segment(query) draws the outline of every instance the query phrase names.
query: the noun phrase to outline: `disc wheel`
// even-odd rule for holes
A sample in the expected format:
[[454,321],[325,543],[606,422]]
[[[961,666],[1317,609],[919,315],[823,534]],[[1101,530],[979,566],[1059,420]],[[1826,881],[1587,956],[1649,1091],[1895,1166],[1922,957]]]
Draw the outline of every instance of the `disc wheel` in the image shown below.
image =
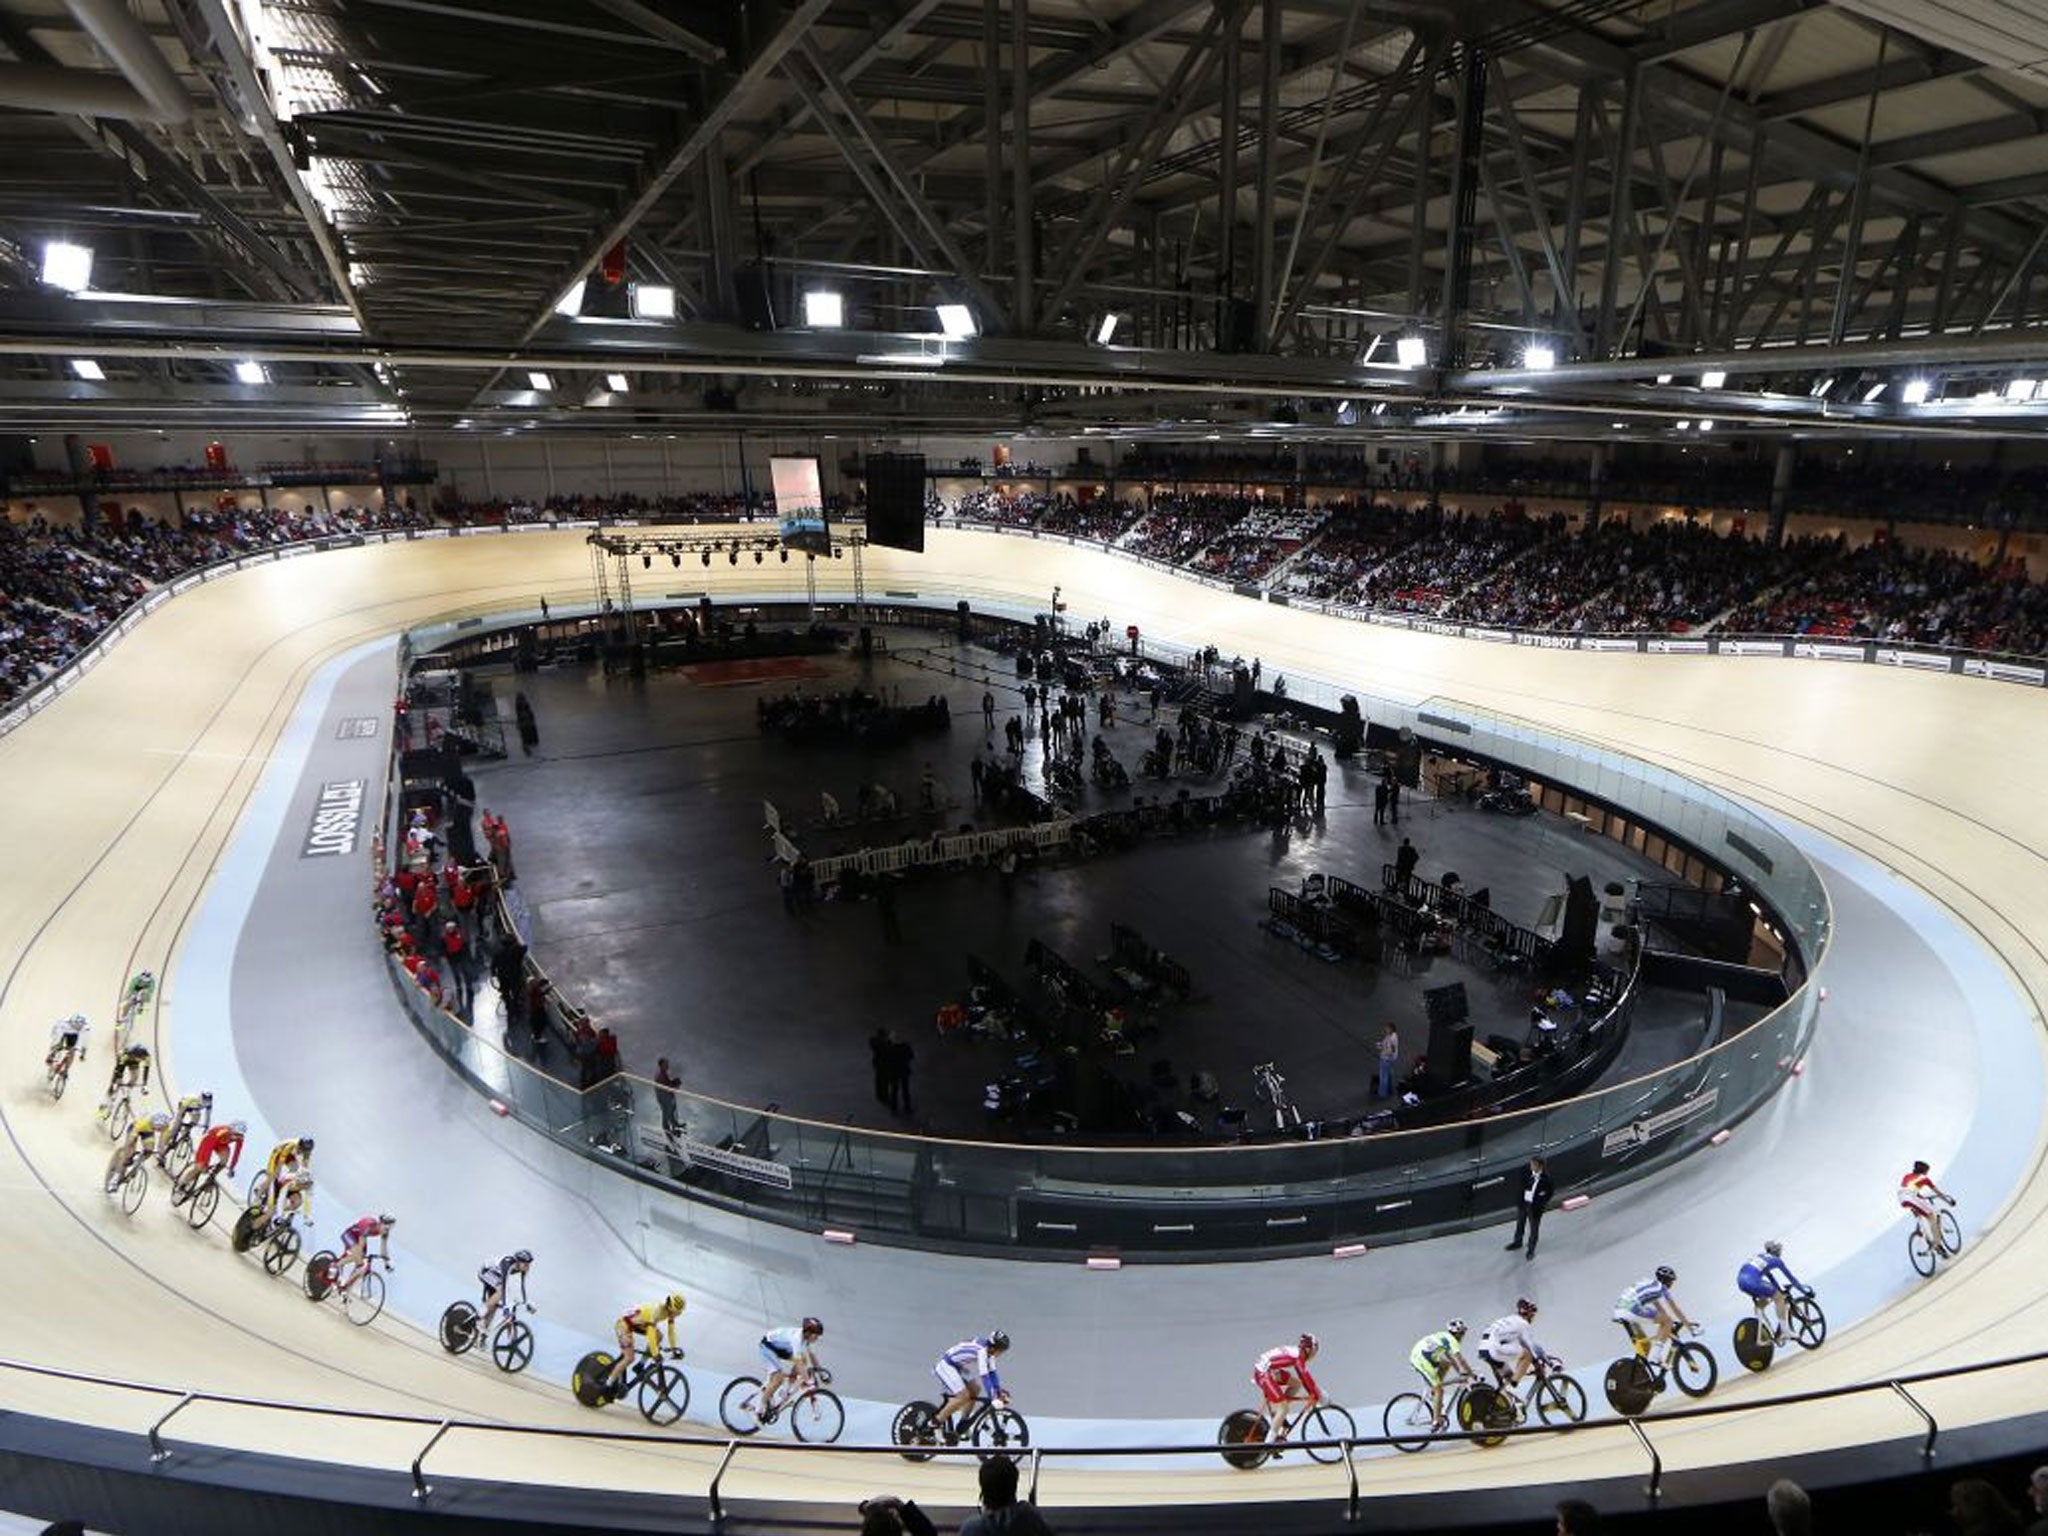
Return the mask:
[[1397,1395],[1387,1405],[1383,1414],[1383,1433],[1396,1448],[1405,1453],[1419,1452],[1427,1447],[1434,1427],[1428,1399],[1419,1393],[1408,1392]]
[[812,1388],[799,1396],[785,1411],[796,1439],[808,1443],[835,1443],[844,1429],[845,1415],[843,1403],[836,1393],[824,1388]]
[[1710,1393],[1718,1381],[1718,1364],[1710,1348],[1697,1342],[1684,1341],[1676,1343],[1672,1363],[1672,1377],[1679,1390],[1689,1397],[1700,1398]]
[[1583,1386],[1568,1374],[1556,1373],[1545,1376],[1536,1389],[1535,1404],[1539,1418],[1545,1425],[1560,1426],[1583,1422],[1588,1410],[1588,1398]]
[[1312,1443],[1305,1447],[1311,1460],[1330,1465],[1345,1459],[1345,1448],[1339,1444],[1316,1444],[1312,1442],[1341,1442],[1355,1440],[1357,1434],[1355,1420],[1349,1411],[1338,1405],[1326,1403],[1312,1408],[1302,1422],[1298,1438]]
[[515,1316],[500,1323],[494,1331],[491,1346],[493,1361],[501,1371],[511,1374],[522,1372],[532,1360],[535,1346],[534,1332],[530,1326]]
[[666,1427],[681,1419],[687,1409],[690,1393],[688,1381],[684,1373],[658,1361],[642,1376],[637,1393],[637,1402],[644,1419],[658,1427]]
[[336,1254],[322,1249],[309,1259],[302,1281],[302,1286],[308,1298],[316,1302],[324,1300],[333,1288],[335,1278]]
[[913,1401],[900,1408],[892,1421],[890,1439],[900,1449],[904,1459],[916,1463],[927,1462],[933,1459],[933,1451],[922,1448],[938,1446],[941,1438],[937,1421],[937,1410],[933,1404],[923,1401]]
[[1218,1433],[1218,1442],[1223,1459],[1231,1466],[1240,1470],[1253,1470],[1264,1464],[1271,1453],[1264,1443],[1267,1429],[1264,1417],[1254,1410],[1240,1409],[1230,1414],[1223,1420]]
[[719,1406],[720,1419],[727,1429],[738,1435],[750,1436],[758,1432],[762,1426],[759,1410],[763,1385],[760,1379],[742,1376],[731,1381],[721,1395]]
[[1607,1370],[1603,1382],[1606,1395],[1613,1410],[1622,1417],[1636,1417],[1643,1413],[1656,1395],[1657,1389],[1655,1378],[1646,1361],[1632,1355],[1615,1360]]
[[1788,1314],[1792,1335],[1804,1349],[1816,1349],[1825,1341],[1827,1334],[1827,1321],[1819,1304],[1811,1295],[1793,1298],[1790,1304]]
[[1498,1421],[1507,1415],[1499,1390],[1487,1383],[1475,1383],[1460,1400],[1457,1417],[1460,1429],[1468,1433],[1476,1444],[1482,1447],[1498,1446],[1506,1438],[1498,1430]]
[[616,1357],[606,1351],[591,1351],[581,1358],[572,1373],[570,1389],[580,1404],[588,1408],[599,1408],[609,1401],[605,1379]]
[[1774,1359],[1775,1345],[1772,1335],[1765,1327],[1759,1315],[1742,1319],[1736,1324],[1733,1334],[1733,1348],[1736,1359],[1750,1372],[1759,1373],[1767,1369]]
[[441,1316],[438,1327],[438,1339],[446,1352],[457,1355],[463,1354],[475,1345],[479,1317],[475,1306],[464,1299],[448,1305]]

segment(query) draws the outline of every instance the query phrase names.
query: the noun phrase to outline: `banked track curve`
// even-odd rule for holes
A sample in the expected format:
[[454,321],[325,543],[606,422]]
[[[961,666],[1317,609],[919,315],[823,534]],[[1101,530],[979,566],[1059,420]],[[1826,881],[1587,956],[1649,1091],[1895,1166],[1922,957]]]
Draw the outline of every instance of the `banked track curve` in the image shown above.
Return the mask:
[[[305,1301],[161,1224],[108,1221],[94,1187],[106,1146],[76,1114],[48,1115],[32,1069],[51,1019],[82,1006],[103,1024],[121,977],[139,963],[164,973],[306,680],[332,656],[430,617],[588,599],[588,559],[580,534],[530,534],[375,545],[279,562],[199,586],[159,608],[61,701],[0,741],[0,830],[16,873],[0,890],[0,1056],[22,1066],[0,1098],[7,1128],[0,1181],[16,1253],[17,1301],[0,1322],[0,1355],[92,1373],[327,1406],[590,1428],[556,1383],[495,1381],[445,1361],[428,1340],[379,1329],[347,1340],[310,1325]],[[2048,977],[2048,826],[2027,810],[2048,752],[2048,699],[2041,691],[1881,668],[1795,662],[1557,652],[1414,634],[1227,598],[1167,574],[1062,545],[943,530],[922,557],[870,551],[869,590],[916,590],[925,602],[1033,600],[1060,584],[1074,613],[1139,624],[1146,634],[1262,657],[1268,675],[1302,670],[1416,698],[1439,694],[1581,734],[1815,826],[1921,886],[1986,943],[2040,1018]],[[1804,1390],[2048,1348],[2036,1277],[2048,1262],[2048,1184],[2035,1146],[2029,1180],[1950,1276],[1808,1360],[1781,1387]],[[1412,1491],[1639,1472],[1640,1452],[1615,1435],[1568,1453],[1531,1447],[1373,1468],[1373,1486]],[[538,1481],[700,1492],[715,1456],[550,1443],[520,1449],[521,1474]],[[229,1445],[402,1468],[418,1445],[409,1426],[351,1432],[345,1448],[315,1422],[220,1412],[188,1432]],[[848,1501],[887,1481],[957,1503],[958,1478],[814,1457],[765,1466],[728,1486],[733,1494]],[[1265,1476],[1089,1474],[1087,1496],[1107,1503],[1328,1494],[1329,1475],[1305,1468]],[[1899,1434],[1896,1410],[1858,1399],[1825,1415],[1777,1416],[1765,1440],[1776,1453]],[[2038,1405],[2048,1374],[2028,1370],[1929,1390],[1945,1424],[2011,1416]],[[110,1415],[105,1393],[15,1377],[8,1394],[18,1409],[142,1429],[162,1408],[138,1397]],[[1667,1458],[1687,1466],[1752,1458],[1762,1432],[1747,1416],[1671,1430]],[[718,601],[786,587],[787,575],[773,567],[711,572]],[[498,1475],[503,1457],[451,1446],[443,1475]],[[153,1024],[176,1083],[178,997],[170,994]],[[66,1326],[81,1295],[97,1298],[119,1326]],[[820,584],[848,583],[851,571],[826,563]]]

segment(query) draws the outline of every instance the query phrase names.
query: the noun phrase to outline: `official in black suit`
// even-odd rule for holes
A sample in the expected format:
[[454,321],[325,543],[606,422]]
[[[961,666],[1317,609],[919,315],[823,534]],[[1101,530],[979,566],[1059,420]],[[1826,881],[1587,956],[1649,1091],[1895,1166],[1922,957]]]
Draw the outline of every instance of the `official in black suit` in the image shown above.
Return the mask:
[[1526,1257],[1532,1259],[1536,1251],[1541,1220],[1553,1193],[1552,1180],[1547,1176],[1545,1161],[1540,1157],[1532,1157],[1524,1176],[1516,1208],[1517,1219],[1514,1234],[1506,1249],[1510,1251],[1523,1246],[1526,1230]]

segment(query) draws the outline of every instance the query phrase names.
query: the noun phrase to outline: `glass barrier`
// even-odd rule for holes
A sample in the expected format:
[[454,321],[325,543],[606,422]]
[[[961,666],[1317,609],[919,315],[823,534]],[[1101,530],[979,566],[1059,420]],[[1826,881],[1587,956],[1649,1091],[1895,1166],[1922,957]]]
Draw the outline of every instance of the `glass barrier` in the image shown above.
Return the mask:
[[[1814,989],[1804,984],[1773,1014],[1704,1054],[1654,1074],[1547,1106],[1420,1129],[1307,1140],[1214,1144],[1075,1145],[1060,1141],[948,1141],[807,1121],[621,1075],[586,1091],[557,1079],[432,1004],[394,964],[394,979],[416,1024],[453,1063],[524,1122],[584,1156],[691,1197],[781,1222],[930,1247],[1072,1252],[1098,1248],[1186,1257],[1248,1248],[1271,1254],[1420,1237],[1496,1222],[1511,1211],[1515,1172],[1531,1155],[1545,1155],[1558,1186],[1578,1192],[1632,1179],[1687,1152],[1768,1099],[1808,1049],[1816,1014]],[[1829,913],[1824,886],[1792,842],[1762,817],[1700,783],[1565,732],[1440,696],[1413,705],[1360,693],[1370,717],[1596,797],[1713,855],[1791,928],[1810,974],[1827,944]],[[1290,694],[1331,706],[1347,688],[1324,678],[1290,678]],[[456,630],[441,623],[408,635],[409,654]]]

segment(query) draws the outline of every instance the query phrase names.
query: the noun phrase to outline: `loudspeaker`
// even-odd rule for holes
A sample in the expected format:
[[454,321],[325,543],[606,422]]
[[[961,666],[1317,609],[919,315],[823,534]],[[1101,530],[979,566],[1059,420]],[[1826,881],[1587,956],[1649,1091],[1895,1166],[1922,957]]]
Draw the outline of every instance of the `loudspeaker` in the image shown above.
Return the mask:
[[971,610],[969,601],[961,600],[956,603],[957,625],[957,638],[963,642],[971,640],[972,634],[970,618]]
[[1471,1056],[1474,1028],[1470,1022],[1433,1022],[1430,1030],[1426,1069],[1427,1075],[1439,1089],[1449,1089],[1470,1079],[1471,1073]]
[[922,455],[898,454],[869,454],[866,466],[867,498],[867,538],[872,545],[922,553],[924,547],[925,528],[924,511],[926,461]]
[[1433,1029],[1440,1024],[1454,1024],[1462,1022],[1469,1016],[1468,1001],[1463,983],[1459,982],[1427,990],[1423,994],[1427,1018]]
[[750,330],[765,331],[774,329],[776,325],[770,271],[760,264],[748,264],[735,269],[733,276],[736,306],[742,323]]

